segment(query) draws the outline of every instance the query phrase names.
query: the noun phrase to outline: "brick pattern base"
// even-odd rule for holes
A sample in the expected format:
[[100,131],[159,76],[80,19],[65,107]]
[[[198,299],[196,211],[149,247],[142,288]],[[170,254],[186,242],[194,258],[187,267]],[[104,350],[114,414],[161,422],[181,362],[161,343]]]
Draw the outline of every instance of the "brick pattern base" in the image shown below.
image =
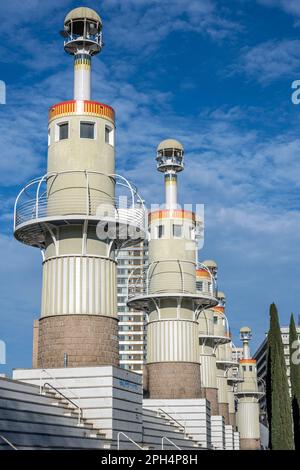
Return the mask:
[[199,364],[184,362],[166,362],[164,363],[153,363],[147,365],[148,373],[148,394],[150,399],[178,399],[185,398],[189,399],[196,398],[201,398],[200,373],[200,369]]
[[235,413],[229,413],[229,424],[232,425],[234,430],[236,430],[236,417]]
[[244,439],[240,439],[240,449],[243,450],[261,450],[260,444],[260,440],[258,439],[246,439],[242,438]]
[[225,425],[229,425],[230,424],[229,419],[229,407],[228,403],[219,403],[219,414],[223,416],[225,420]]
[[206,398],[209,402],[210,400],[211,410],[211,415],[214,416],[218,416],[219,414],[218,392],[218,389],[212,388],[205,388],[203,389],[204,393],[204,398]]
[[68,363],[67,367],[80,367],[89,366],[108,365],[119,366],[118,339],[118,320],[110,317],[91,315],[63,315],[59,316],[44,317],[39,320],[39,333],[37,367],[40,368],[57,368],[64,367],[64,355],[67,354]]

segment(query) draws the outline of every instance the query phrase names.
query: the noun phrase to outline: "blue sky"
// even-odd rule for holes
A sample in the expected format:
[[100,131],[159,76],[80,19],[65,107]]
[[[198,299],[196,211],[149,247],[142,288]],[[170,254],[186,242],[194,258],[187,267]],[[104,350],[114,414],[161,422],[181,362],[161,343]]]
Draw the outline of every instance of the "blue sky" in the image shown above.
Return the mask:
[[[216,259],[219,265],[219,287],[227,294],[227,312],[236,344],[240,326],[251,325],[254,334],[253,349],[262,340],[268,325],[268,305],[277,302],[282,322],[287,323],[291,312],[300,313],[299,279],[300,269],[300,163],[299,152],[300,107],[291,103],[291,83],[300,78],[300,2],[296,0],[114,0],[90,1],[85,5],[96,9],[103,17],[105,49],[93,62],[93,98],[113,106],[117,114],[117,169],[136,183],[148,204],[161,202],[163,198],[162,177],[155,171],[155,147],[163,138],[173,137],[183,141],[186,153],[186,169],[180,176],[180,196],[183,203],[205,203],[205,246],[199,257]],[[27,180],[45,173],[47,153],[47,108],[57,102],[73,97],[72,59],[64,53],[62,39],[58,34],[67,10],[82,5],[79,1],[59,0],[11,0],[1,12],[2,42],[0,47],[1,79],[7,83],[7,104],[0,107],[0,187],[1,209],[0,254],[0,338],[7,343],[7,367],[0,366],[0,372],[16,367],[31,367],[32,322],[40,314],[41,256],[38,250],[21,245],[13,240],[12,231],[14,198]]]

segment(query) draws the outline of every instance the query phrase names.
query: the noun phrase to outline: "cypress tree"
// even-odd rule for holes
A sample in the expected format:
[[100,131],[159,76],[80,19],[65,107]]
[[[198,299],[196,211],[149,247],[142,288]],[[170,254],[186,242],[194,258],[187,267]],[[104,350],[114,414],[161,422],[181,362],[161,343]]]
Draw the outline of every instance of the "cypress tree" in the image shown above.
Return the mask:
[[270,327],[267,342],[267,379],[266,383],[267,389],[266,393],[269,428],[269,447],[273,450],[290,450],[294,449],[293,434],[293,427],[291,406],[285,360],[277,309],[274,303],[270,307]]
[[297,363],[299,359],[299,348],[298,337],[293,314],[292,314],[290,319],[289,334],[290,361],[290,372],[291,390],[292,410],[294,430],[294,439],[295,449],[298,450],[300,449],[300,414],[299,410],[300,404],[300,363]]

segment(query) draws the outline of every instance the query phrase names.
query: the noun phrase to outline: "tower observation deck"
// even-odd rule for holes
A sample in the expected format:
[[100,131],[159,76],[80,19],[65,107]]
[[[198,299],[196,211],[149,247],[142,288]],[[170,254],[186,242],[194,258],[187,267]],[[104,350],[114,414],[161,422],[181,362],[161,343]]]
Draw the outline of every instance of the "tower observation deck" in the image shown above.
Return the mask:
[[66,16],[61,34],[64,38],[64,48],[67,54],[74,56],[74,96],[72,100],[55,104],[49,109],[47,173],[25,185],[16,199],[14,214],[14,234],[16,239],[28,245],[41,248],[43,258],[43,279],[41,317],[39,321],[38,354],[37,367],[118,365],[118,339],[116,293],[116,253],[119,248],[136,244],[145,237],[145,213],[143,202],[134,186],[124,177],[115,172],[115,113],[112,106],[91,100],[91,58],[102,51],[102,20],[96,12],[88,8],[76,8]]

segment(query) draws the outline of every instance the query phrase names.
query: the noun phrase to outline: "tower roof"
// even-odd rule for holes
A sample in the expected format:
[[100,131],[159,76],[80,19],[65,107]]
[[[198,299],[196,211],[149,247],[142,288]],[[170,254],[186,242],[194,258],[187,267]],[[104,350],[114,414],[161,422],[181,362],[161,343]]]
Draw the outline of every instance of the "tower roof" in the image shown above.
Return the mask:
[[178,141],[174,139],[167,139],[165,140],[164,140],[158,145],[157,150],[158,151],[166,149],[176,148],[174,149],[184,150],[183,145]]
[[244,327],[243,326],[240,330],[240,333],[249,333],[251,332],[251,328],[247,326]]
[[213,260],[206,260],[201,263],[203,264],[208,268],[217,268],[217,263]]
[[64,22],[65,24],[72,20],[76,20],[85,19],[92,20],[98,22],[102,24],[102,21],[99,15],[93,9],[86,7],[79,7],[70,11],[66,17],[65,18]]
[[220,299],[225,299],[226,297],[224,293],[225,292],[219,291],[217,293],[217,298]]

